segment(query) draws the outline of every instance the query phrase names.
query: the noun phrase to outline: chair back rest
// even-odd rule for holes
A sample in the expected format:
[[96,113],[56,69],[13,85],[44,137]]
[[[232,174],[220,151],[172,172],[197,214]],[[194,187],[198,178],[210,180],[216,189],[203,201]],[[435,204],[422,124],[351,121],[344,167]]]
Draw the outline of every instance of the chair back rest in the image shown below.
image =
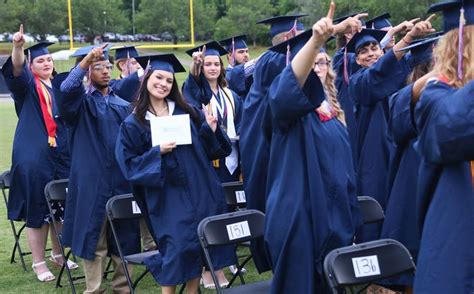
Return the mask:
[[231,182],[223,183],[222,186],[224,190],[225,195],[227,204],[231,210],[246,208],[247,205],[245,192],[243,187],[243,183],[238,181],[236,182]]
[[59,180],[55,180],[48,182],[44,189],[45,196],[48,201],[54,200],[57,201],[65,201],[66,199],[68,188],[68,179],[61,179]]
[[324,269],[328,282],[332,289],[349,286],[368,283],[399,275],[410,271],[414,272],[415,266],[412,257],[407,249],[402,244],[395,240],[389,239],[380,239],[382,240],[373,241],[345,247],[333,250],[325,257],[324,264]]
[[264,232],[264,219],[265,215],[261,212],[257,210],[244,210],[213,216],[203,219],[198,226],[198,237],[203,241],[205,246],[218,246],[222,245],[235,244],[255,239],[263,236]]
[[9,170],[4,172],[3,172],[0,177],[0,189],[8,189],[10,188],[11,180],[11,175]]
[[358,196],[358,205],[359,205],[363,220],[364,224],[376,223],[379,222],[383,221],[385,217],[383,209],[379,203],[378,202],[378,201],[371,197],[367,196]]
[[107,201],[106,206],[106,210],[107,214],[111,220],[120,219],[136,219],[142,217],[142,213],[140,208],[133,195],[133,194],[129,193],[129,194],[118,195],[111,198]]

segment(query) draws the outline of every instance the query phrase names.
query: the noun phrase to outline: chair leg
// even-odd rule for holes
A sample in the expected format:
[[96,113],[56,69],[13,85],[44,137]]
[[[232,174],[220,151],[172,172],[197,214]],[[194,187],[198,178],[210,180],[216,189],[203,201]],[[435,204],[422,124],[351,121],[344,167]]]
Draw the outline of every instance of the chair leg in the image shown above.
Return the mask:
[[107,280],[108,274],[114,271],[112,269],[111,271],[112,264],[112,260],[113,259],[109,258],[109,261],[106,267],[106,270],[104,271],[103,278],[105,280]]
[[186,284],[184,282],[180,288],[179,294],[183,294],[185,289]]
[[27,272],[27,268],[24,259],[24,255],[28,255],[22,251],[20,244],[20,235],[24,228],[25,228],[26,224],[24,224],[21,228],[18,233],[17,233],[14,221],[10,220],[11,228],[14,235],[15,241],[15,243],[12,252],[10,263],[16,263],[15,258],[16,252],[18,248],[18,251],[19,255],[22,266],[25,272]]
[[132,288],[135,289],[136,289],[136,288],[138,284],[146,275],[149,272],[148,269],[144,269],[146,270],[134,281],[136,282],[133,282]]

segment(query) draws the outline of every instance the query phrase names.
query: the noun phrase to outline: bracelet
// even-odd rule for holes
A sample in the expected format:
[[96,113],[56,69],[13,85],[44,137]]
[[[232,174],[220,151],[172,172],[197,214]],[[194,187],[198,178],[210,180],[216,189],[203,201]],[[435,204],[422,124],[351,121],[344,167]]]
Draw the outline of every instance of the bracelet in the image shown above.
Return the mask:
[[411,44],[411,41],[409,42],[405,40],[405,36],[406,37],[405,35],[402,39],[402,41],[406,43],[407,44]]

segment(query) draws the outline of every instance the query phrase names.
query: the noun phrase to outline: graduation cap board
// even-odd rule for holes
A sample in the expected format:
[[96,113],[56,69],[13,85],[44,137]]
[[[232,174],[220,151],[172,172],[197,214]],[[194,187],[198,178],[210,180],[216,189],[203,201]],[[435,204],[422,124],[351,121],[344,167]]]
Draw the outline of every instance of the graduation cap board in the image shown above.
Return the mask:
[[370,29],[376,29],[380,30],[385,28],[392,27],[392,25],[390,21],[388,20],[392,17],[391,16],[389,13],[385,13],[383,14],[366,21],[366,27]]
[[[279,53],[287,55],[287,65],[291,59],[296,55],[312,36],[312,29],[309,29],[304,32],[300,34],[295,37],[269,48],[269,50]],[[320,52],[326,52],[324,48],[320,48]]]
[[[337,24],[344,21],[345,20],[350,17],[354,17],[359,14],[366,13],[368,12],[366,11],[362,11],[364,12],[355,13],[347,15],[334,19],[333,22],[335,24]],[[365,20],[361,19],[360,19],[362,26],[365,26],[366,24]]]
[[246,41],[247,40],[246,35],[238,35],[240,36],[236,36],[219,41],[219,43],[228,51],[226,52],[231,52],[236,49],[243,49],[248,48]]
[[205,56],[221,56],[227,54],[227,51],[220,45],[216,41],[212,41],[194,48],[190,49],[186,51],[187,54],[192,57],[192,53],[199,51],[203,51],[203,47],[206,46]]
[[31,60],[31,61],[35,58],[43,55],[50,54],[47,47],[53,44],[55,44],[51,42],[40,42],[36,44],[35,44],[24,50],[25,55],[28,55],[29,60]]
[[453,29],[460,27],[460,23],[461,9],[464,8],[464,13],[465,25],[470,25],[474,24],[474,0],[467,0],[461,1],[452,1],[432,4],[429,8],[427,12],[429,14],[437,12],[443,12],[443,31],[447,32]]
[[[91,46],[87,46],[79,48],[70,56],[72,57],[85,57],[92,49],[103,46],[104,45],[89,45]],[[104,58],[108,58],[109,50],[111,49],[112,45],[108,44],[104,49]]]
[[379,43],[383,39],[387,32],[386,31],[369,29],[363,29],[362,31],[357,33],[353,37],[349,42],[346,47],[348,53],[349,52],[356,53],[357,49],[368,43],[373,42]]
[[177,58],[174,54],[162,54],[160,55],[154,55],[142,56],[136,57],[137,62],[139,62],[142,67],[146,69],[148,65],[148,71],[158,70],[162,70],[167,71],[173,73],[181,72],[185,72],[185,69]]
[[304,25],[297,20],[302,17],[307,16],[307,14],[295,14],[297,15],[282,16],[278,16],[267,18],[256,23],[259,24],[270,24],[270,31],[269,33],[272,38],[278,34],[284,32],[294,31],[299,30],[304,30]]
[[110,49],[116,51],[115,57],[115,60],[133,58],[138,57],[139,55],[134,45],[126,45],[128,46],[114,47]]
[[428,38],[415,42],[410,45],[405,47],[398,50],[396,51],[410,51],[412,55],[414,55],[418,56],[420,60],[431,60],[433,49],[432,51],[433,45],[442,37],[440,36],[436,36],[434,37]]

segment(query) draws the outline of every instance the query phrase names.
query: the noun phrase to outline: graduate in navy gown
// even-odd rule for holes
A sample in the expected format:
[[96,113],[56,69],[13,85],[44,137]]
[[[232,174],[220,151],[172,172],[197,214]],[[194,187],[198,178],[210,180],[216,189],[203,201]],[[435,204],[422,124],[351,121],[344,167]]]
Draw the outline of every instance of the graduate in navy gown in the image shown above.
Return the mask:
[[[421,235],[417,225],[416,212],[416,198],[419,166],[421,159],[415,148],[415,143],[417,139],[417,133],[413,115],[415,103],[419,94],[414,82],[419,83],[419,78],[427,79],[427,74],[433,66],[432,55],[433,45],[439,37],[435,37],[414,44],[401,49],[410,51],[412,55],[423,60],[413,71],[408,78],[408,85],[389,98],[389,104],[388,134],[394,143],[389,166],[388,181],[389,197],[385,213],[385,217],[381,233],[381,238],[395,239],[403,244],[409,250],[416,263]],[[413,287],[413,273],[406,274],[386,281],[383,284],[399,291],[407,291]]]
[[219,123],[229,137],[232,141],[232,151],[230,155],[213,161],[214,167],[222,183],[239,181],[241,177],[238,140],[240,132],[240,124],[242,112],[242,102],[239,96],[229,88],[226,79],[224,66],[220,56],[226,54],[225,49],[216,42],[212,41],[205,44],[189,50],[186,52],[194,58],[190,69],[190,73],[184,84],[183,89],[186,99],[199,108],[205,107],[218,118]]
[[[446,33],[439,41],[434,51],[435,66],[432,74],[436,78],[428,80],[415,109],[416,126],[419,134],[417,149],[422,158],[418,184],[418,216],[422,234],[414,287],[414,293],[474,293],[474,251],[472,247],[474,240],[474,197],[473,184],[474,136],[473,121],[474,73],[474,0],[464,1],[456,1],[435,4],[431,6],[428,12],[444,11],[443,28]],[[465,20],[465,25],[459,24],[460,14]],[[464,8],[462,16],[460,8]]]
[[[394,146],[387,134],[388,104],[388,97],[403,87],[407,77],[412,68],[404,57],[405,51],[397,51],[407,45],[415,38],[433,31],[428,20],[420,22],[413,26],[411,22],[404,22],[405,30],[410,30],[404,38],[395,45],[393,49],[384,54],[379,42],[385,37],[386,31],[364,29],[353,37],[347,47],[348,52],[355,53],[356,62],[362,67],[356,73],[351,74],[349,87],[351,96],[354,100],[357,109],[356,148],[356,156],[357,194],[370,196],[376,199],[385,210],[388,196],[387,177],[390,154]],[[381,224],[364,225],[358,233],[357,242],[362,242],[379,239],[380,235]]]
[[[40,281],[52,281],[55,277],[48,269],[44,261],[45,247],[51,222],[55,220],[60,228],[64,212],[64,203],[52,202],[53,208],[57,211],[53,220],[49,214],[48,208],[44,194],[45,185],[52,180],[67,178],[69,173],[70,161],[69,152],[67,144],[67,131],[63,119],[59,116],[56,104],[56,99],[59,94],[52,84],[54,68],[53,60],[47,48],[53,43],[45,42],[36,44],[24,50],[23,25],[18,32],[14,34],[12,55],[2,67],[2,73],[14,100],[18,121],[13,142],[12,166],[10,171],[12,179],[8,204],[8,219],[26,222],[26,229],[29,247],[32,253],[33,269]],[[55,234],[51,232],[52,250],[50,259],[56,264],[61,266],[63,262],[59,245]],[[78,268],[77,264],[69,261],[67,265],[71,268]]]
[[[83,259],[87,293],[101,291],[101,282],[108,252],[112,259],[115,271],[112,283],[113,290],[126,292],[129,290],[116,248],[107,223],[105,207],[107,200],[116,195],[130,193],[131,189],[129,182],[122,175],[115,159],[114,152],[115,144],[120,125],[130,112],[129,103],[114,94],[113,90],[109,87],[110,75],[113,67],[102,47],[94,47],[71,71],[61,85],[61,95],[57,101],[59,112],[68,126],[71,155],[71,167],[63,233],[64,244],[71,247],[73,253]],[[125,255],[140,252],[140,243],[138,222],[128,220],[117,223],[117,230],[122,242],[122,250]],[[82,81],[87,74],[88,80],[87,92]]]
[[120,73],[119,77],[110,81],[110,85],[117,95],[123,99],[132,102],[136,98],[140,85],[140,78],[143,74],[143,70],[139,63],[134,59],[139,56],[138,52],[133,44],[132,45],[124,46],[113,48],[111,49],[117,51],[114,57],[116,66]]
[[[137,58],[144,67],[148,62],[147,71],[133,113],[122,123],[117,141],[115,154],[123,174],[132,183],[136,197],[145,204],[152,230],[157,242],[160,253],[147,259],[145,263],[156,280],[162,287],[163,293],[174,293],[177,285],[185,283],[188,293],[197,293],[204,260],[197,234],[197,227],[202,218],[226,212],[226,205],[222,187],[210,160],[228,156],[232,150],[230,140],[219,126],[217,117],[212,116],[204,107],[204,116],[199,109],[187,104],[181,94],[174,76],[174,72],[184,72],[185,70],[173,54],[145,56]],[[151,133],[150,122],[158,117],[163,117],[189,114],[190,121],[192,144],[178,145],[174,142],[162,142],[157,145]],[[235,262],[235,255],[231,246],[214,250],[211,254],[216,268],[222,268]]]
[[[288,41],[291,48],[290,55],[294,57],[272,84],[269,91],[269,104],[271,109],[272,131],[267,185],[268,195],[266,206],[265,241],[271,256],[273,267],[272,293],[328,293],[323,271],[323,261],[326,254],[333,249],[351,244],[355,233],[355,211],[350,203],[355,203],[355,180],[347,131],[343,123],[339,120],[332,101],[327,99],[325,88],[313,70],[313,63],[328,37],[335,31],[339,32],[346,28],[339,25],[333,26],[332,22],[335,6],[333,2],[327,17],[319,20],[312,29]],[[282,53],[286,52],[287,43],[272,48]],[[360,30],[360,21],[354,19],[350,24]]]
[[253,74],[258,58],[250,59],[249,50],[246,41],[246,35],[240,35],[219,41],[220,44],[226,49],[228,65],[226,69],[226,78],[229,88],[238,94],[243,100],[246,97],[253,82]]
[[[266,194],[266,184],[270,146],[271,129],[269,126],[269,119],[264,119],[268,110],[268,90],[275,77],[280,73],[286,65],[284,55],[271,51],[266,51],[259,59],[256,65],[253,78],[254,80],[246,99],[244,100],[241,124],[240,145],[241,162],[247,205],[248,209],[255,209],[265,212]],[[272,39],[272,44],[275,45],[304,31],[304,25],[297,19],[306,15],[295,15],[291,16],[283,16],[275,17],[258,22],[270,24],[270,36]],[[268,260],[263,239],[251,242],[251,250],[254,262],[258,271],[262,272],[270,270],[271,266]]]

